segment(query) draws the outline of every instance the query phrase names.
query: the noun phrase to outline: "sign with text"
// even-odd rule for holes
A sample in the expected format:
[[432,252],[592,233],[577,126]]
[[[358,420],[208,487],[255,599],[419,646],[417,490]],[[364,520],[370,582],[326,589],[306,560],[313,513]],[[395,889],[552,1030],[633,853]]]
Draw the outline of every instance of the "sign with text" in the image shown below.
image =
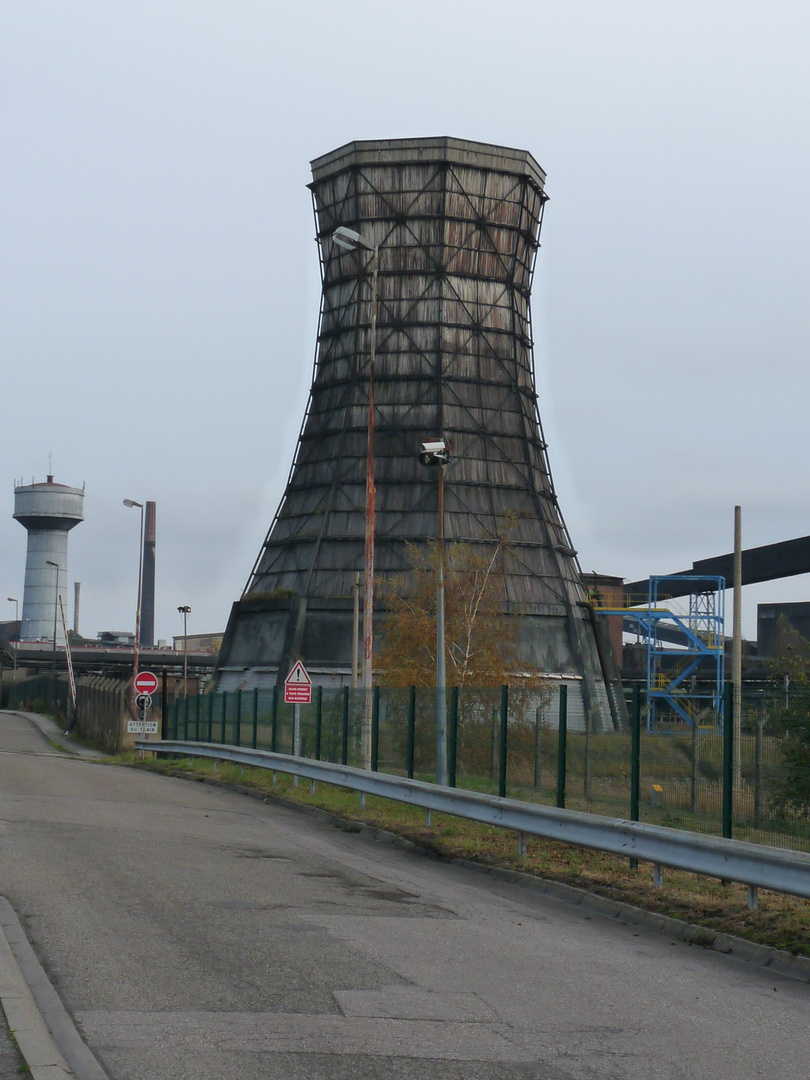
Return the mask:
[[311,704],[312,681],[302,663],[298,660],[285,681],[284,687],[285,691],[285,703],[300,704]]
[[127,732],[131,734],[158,734],[158,721],[129,720],[127,723]]

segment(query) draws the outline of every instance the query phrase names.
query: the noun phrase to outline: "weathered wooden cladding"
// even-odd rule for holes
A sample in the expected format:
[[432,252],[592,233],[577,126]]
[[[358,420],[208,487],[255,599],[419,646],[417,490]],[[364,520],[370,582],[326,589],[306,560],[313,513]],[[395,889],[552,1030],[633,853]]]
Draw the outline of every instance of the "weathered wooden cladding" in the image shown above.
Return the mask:
[[[381,579],[408,569],[407,543],[425,544],[437,535],[436,473],[417,462],[420,442],[441,435],[452,443],[452,463],[445,471],[445,534],[450,547],[458,540],[489,551],[507,529],[510,543],[504,560],[504,611],[535,620],[525,634],[528,660],[539,656],[592,682],[597,678],[594,644],[580,606],[584,599],[576,559],[554,492],[536,400],[529,298],[545,203],[545,175],[529,153],[484,144],[444,138],[352,143],[314,161],[312,189],[321,264],[323,291],[314,379],[307,412],[285,494],[242,597],[256,625],[256,598],[288,595],[307,602],[305,620],[317,619],[318,605],[332,612],[324,625],[335,626],[333,605],[350,605],[357,572],[362,572],[372,311],[369,252],[347,252],[331,241],[337,226],[353,228],[378,247],[374,388],[375,403],[376,573]],[[330,643],[322,656],[303,656],[311,664],[348,663],[352,642]],[[238,634],[227,634],[221,663],[239,665]],[[320,631],[302,635],[299,627],[297,642],[325,640]],[[303,609],[292,604],[290,618],[301,622]],[[237,603],[231,621],[241,618]]]

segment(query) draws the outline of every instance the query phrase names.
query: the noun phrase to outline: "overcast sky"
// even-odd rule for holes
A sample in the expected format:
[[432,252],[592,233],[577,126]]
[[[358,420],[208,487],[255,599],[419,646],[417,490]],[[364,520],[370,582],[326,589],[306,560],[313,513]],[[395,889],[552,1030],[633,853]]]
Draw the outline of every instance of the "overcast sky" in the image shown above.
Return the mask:
[[[191,604],[189,632],[221,630],[245,582],[283,490],[308,392],[317,326],[319,282],[308,161],[351,140],[449,135],[528,149],[547,172],[548,203],[533,297],[539,401],[558,493],[583,568],[633,578],[685,569],[695,560],[732,549],[733,504],[742,504],[744,547],[810,534],[807,470],[810,210],[810,10],[794,2],[610,0],[435,0],[272,3],[268,0],[5,0],[0,15],[0,329],[3,498],[0,502],[0,590],[22,599],[26,532],[12,519],[14,479],[44,480],[51,450],[56,481],[86,487],[85,522],[70,535],[70,580],[82,580],[82,633],[134,627],[139,522],[122,498],[157,501],[157,637],[181,633],[178,604]],[[810,599],[810,581],[806,576],[744,590],[744,631],[754,636],[757,601]]]

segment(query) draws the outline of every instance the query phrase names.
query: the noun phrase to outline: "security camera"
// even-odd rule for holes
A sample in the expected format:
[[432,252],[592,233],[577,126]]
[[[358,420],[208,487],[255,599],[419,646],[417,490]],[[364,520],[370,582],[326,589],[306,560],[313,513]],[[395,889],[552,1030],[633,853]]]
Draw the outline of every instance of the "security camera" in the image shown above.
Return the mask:
[[420,448],[419,461],[426,466],[443,466],[447,464],[449,460],[449,450],[446,441],[442,439],[438,439],[421,443]]

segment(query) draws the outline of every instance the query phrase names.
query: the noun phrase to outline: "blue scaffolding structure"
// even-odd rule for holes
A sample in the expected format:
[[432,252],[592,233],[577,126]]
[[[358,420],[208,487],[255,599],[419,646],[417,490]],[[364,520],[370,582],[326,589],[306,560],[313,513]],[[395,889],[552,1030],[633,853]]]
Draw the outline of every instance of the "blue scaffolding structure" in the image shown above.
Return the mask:
[[[648,731],[654,730],[663,711],[667,710],[691,726],[709,720],[722,729],[725,649],[724,627],[725,581],[723,576],[670,575],[650,578],[646,608],[639,597],[635,605],[621,608],[600,607],[600,614],[635,618],[647,650],[647,697],[646,726]],[[673,610],[671,597],[667,595],[667,582],[690,583],[688,612],[681,613]],[[677,590],[680,597],[685,592],[682,587]]]
[[[643,628],[647,646],[648,730],[655,730],[656,719],[662,705],[666,705],[688,725],[698,724],[708,713],[718,727],[722,727],[725,648],[724,623],[725,579],[719,576],[672,575],[665,577],[651,577],[649,585],[648,605]],[[688,613],[681,615],[667,608],[666,584],[673,581],[692,582]],[[661,630],[665,627],[671,631],[675,626],[683,635],[683,645],[673,646],[671,633],[662,639]],[[697,673],[702,664],[704,668],[698,684]]]

